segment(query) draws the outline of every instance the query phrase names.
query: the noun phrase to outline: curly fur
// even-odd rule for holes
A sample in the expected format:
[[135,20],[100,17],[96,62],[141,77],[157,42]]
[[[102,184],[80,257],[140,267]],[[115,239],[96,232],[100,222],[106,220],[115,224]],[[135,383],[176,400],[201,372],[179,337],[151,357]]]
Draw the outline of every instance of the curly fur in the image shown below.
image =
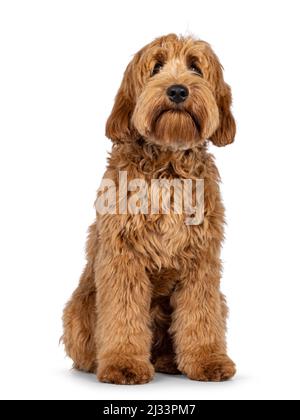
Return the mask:
[[[155,40],[136,54],[127,68],[106,128],[106,134],[114,142],[105,177],[113,180],[118,185],[118,171],[127,171],[129,179],[142,178],[150,185],[151,179],[198,178],[204,179],[204,220],[202,224],[190,226],[184,223],[185,216],[180,214],[97,214],[96,222],[90,227],[87,245],[87,263],[78,287],[64,310],[64,342],[67,353],[73,360],[76,368],[95,373],[100,381],[122,384],[133,384],[149,382],[156,371],[171,373],[184,373],[191,379],[205,381],[219,381],[231,378],[235,373],[235,366],[226,353],[226,322],[227,310],[225,300],[220,291],[221,264],[220,251],[223,235],[224,212],[219,189],[219,175],[212,156],[207,151],[207,140],[211,140],[217,147],[232,143],[235,133],[235,123],[231,111],[231,94],[229,86],[223,80],[222,68],[217,57],[207,43],[190,38],[183,38],[172,34]],[[173,83],[188,85],[189,97],[183,104],[173,104],[167,99],[166,90]],[[202,77],[191,70],[191,62],[196,62],[202,72]],[[158,61],[162,69],[154,76],[151,72]]]

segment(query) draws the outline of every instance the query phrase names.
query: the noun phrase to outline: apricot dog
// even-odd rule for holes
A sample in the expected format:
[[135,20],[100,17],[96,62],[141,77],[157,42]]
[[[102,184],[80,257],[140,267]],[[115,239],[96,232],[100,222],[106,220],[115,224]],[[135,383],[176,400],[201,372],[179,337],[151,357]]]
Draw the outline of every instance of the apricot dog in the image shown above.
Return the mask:
[[137,53],[127,67],[106,127],[106,135],[114,142],[105,177],[118,185],[120,171],[126,171],[129,179],[142,179],[149,184],[154,179],[204,179],[204,218],[202,224],[186,225],[184,214],[127,214],[118,211],[113,214],[97,214],[96,222],[90,227],[87,245],[87,264],[77,287],[64,311],[64,342],[67,354],[72,358],[77,369],[96,373],[99,381],[120,384],[141,384],[152,380],[155,371],[169,373],[182,373],[191,379],[202,381],[226,381],[235,374],[235,366],[226,353],[226,322],[227,310],[225,300],[220,291],[221,264],[220,251],[223,238],[224,211],[219,190],[219,175],[212,156],[207,151],[208,140],[220,147],[234,142],[235,122],[230,109],[231,103],[231,88],[224,82],[222,68],[217,57],[206,42],[171,34],[155,40]]

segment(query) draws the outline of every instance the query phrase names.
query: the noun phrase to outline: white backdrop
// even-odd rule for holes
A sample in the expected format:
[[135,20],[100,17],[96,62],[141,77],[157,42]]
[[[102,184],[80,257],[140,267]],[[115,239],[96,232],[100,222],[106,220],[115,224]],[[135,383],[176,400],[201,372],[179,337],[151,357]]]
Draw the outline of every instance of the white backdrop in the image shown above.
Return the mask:
[[[299,56],[299,1],[179,0],[126,1],[56,0],[0,0],[0,153],[1,211],[0,225],[1,265],[0,317],[1,327],[1,398],[42,399],[105,399],[186,398],[209,399],[272,399],[299,398],[300,352],[299,326],[300,308],[299,237],[300,233],[299,170],[300,139],[299,128],[300,61]],[[158,376],[150,385],[123,387],[97,383],[95,376],[70,371],[71,364],[59,343],[63,306],[75,287],[84,264],[84,246],[86,229],[94,217],[93,203],[111,145],[104,135],[104,127],[125,67],[133,53],[155,37],[169,32],[192,33],[210,42],[224,65],[226,79],[232,87],[238,131],[235,144],[222,149],[211,146],[223,179],[222,191],[227,211],[227,236],[223,253],[224,265],[223,290],[227,296],[231,312],[229,324],[229,350],[238,367],[238,375],[232,382],[220,384],[205,384],[190,381],[183,377]]]

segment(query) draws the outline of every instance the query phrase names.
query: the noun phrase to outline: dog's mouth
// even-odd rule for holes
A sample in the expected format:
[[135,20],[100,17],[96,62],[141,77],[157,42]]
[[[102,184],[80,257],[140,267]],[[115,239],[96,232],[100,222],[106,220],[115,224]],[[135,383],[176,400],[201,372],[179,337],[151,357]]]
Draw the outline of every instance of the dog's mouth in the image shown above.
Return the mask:
[[201,140],[201,125],[199,119],[195,114],[185,109],[161,109],[153,116],[150,140],[151,140],[162,145],[186,149],[195,146]]
[[162,116],[169,113],[173,118],[176,114],[179,115],[184,116],[189,119],[191,119],[195,127],[199,134],[201,131],[201,125],[199,120],[197,116],[192,112],[188,110],[184,109],[178,109],[170,108],[168,109],[161,109],[156,112],[154,116],[152,126],[154,127],[159,123]]

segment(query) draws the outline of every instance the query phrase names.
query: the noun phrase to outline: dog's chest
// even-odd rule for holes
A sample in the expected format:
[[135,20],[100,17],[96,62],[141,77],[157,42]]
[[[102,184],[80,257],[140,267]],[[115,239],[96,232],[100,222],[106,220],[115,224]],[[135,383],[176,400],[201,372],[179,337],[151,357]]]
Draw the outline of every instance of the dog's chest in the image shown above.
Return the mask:
[[[197,211],[189,205],[182,201],[183,193],[179,188],[170,189],[168,185],[161,184],[155,189],[151,189],[151,199],[147,214],[140,214],[128,216],[125,229],[125,235],[131,247],[145,255],[157,267],[176,268],[181,257],[190,246],[196,233],[201,227],[193,225],[189,223],[194,217]],[[191,193],[194,199],[194,193],[193,189]]]
[[148,256],[159,265],[167,267],[173,266],[173,260],[177,260],[180,255],[188,245],[189,241],[189,227],[184,222],[184,215],[171,214],[164,215],[146,215],[144,228],[143,241],[144,249]]
[[178,237],[180,237],[183,241],[187,240],[187,228],[184,222],[184,215],[179,215],[171,213],[164,215],[165,214],[155,215],[147,215],[145,225],[146,223],[146,228],[150,236],[153,234],[160,239],[162,245],[161,246],[165,248],[167,244],[169,249],[171,245],[180,242]]

